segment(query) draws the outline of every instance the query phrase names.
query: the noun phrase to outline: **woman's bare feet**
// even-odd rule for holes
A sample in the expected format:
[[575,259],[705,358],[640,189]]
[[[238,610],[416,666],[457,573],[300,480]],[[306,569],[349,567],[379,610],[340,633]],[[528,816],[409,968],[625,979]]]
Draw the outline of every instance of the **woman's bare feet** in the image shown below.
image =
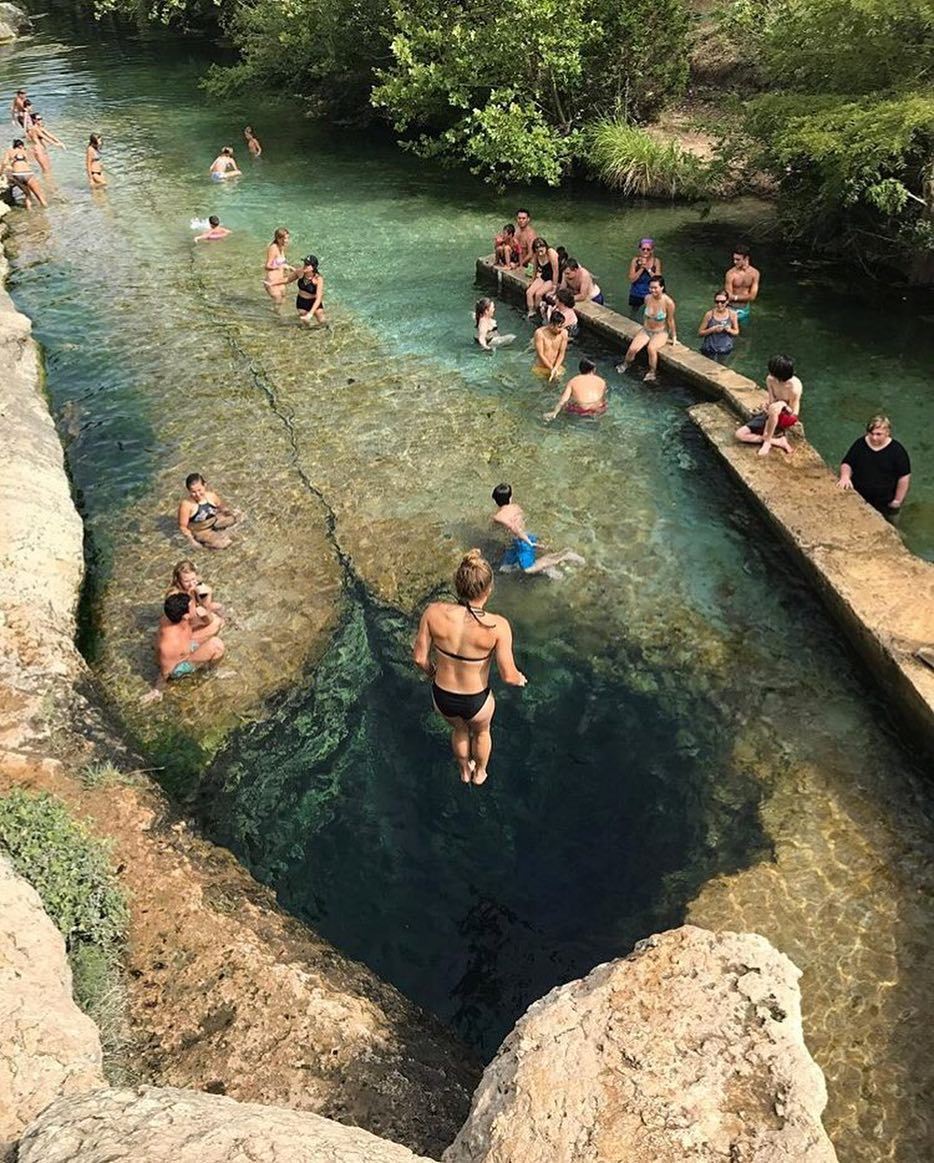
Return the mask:
[[464,763],[459,760],[460,775],[461,781],[466,784],[471,783],[476,765],[475,760],[471,759]]
[[486,769],[477,766],[472,778],[472,782],[476,785],[484,784],[488,776]]

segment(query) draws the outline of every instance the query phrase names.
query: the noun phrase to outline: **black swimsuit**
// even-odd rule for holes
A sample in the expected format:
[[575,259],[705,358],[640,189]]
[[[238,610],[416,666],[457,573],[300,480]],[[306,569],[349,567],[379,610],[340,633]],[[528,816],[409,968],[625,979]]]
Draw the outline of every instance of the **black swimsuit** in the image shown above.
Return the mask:
[[[310,280],[302,277],[298,281],[297,285],[299,293],[296,298],[296,308],[301,311],[309,311],[314,304],[315,299],[317,295],[317,278]],[[303,294],[310,297],[310,302],[307,298],[303,298]],[[319,307],[323,307],[323,297]]]
[[[482,691],[470,694],[447,691],[432,682],[432,693],[435,705],[441,714],[449,718],[460,718],[468,722],[477,715],[485,704],[492,690],[488,684]],[[434,649],[447,657],[463,662],[486,662],[495,652],[495,644],[488,654],[479,658],[464,656],[447,651],[434,643]],[[471,607],[467,607],[479,624],[479,619]]]

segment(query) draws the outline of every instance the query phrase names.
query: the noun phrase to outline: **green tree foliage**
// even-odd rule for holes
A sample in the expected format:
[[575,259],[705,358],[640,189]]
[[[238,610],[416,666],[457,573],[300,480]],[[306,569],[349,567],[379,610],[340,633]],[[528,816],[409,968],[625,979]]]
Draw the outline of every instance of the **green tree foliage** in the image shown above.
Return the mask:
[[409,145],[423,155],[466,161],[472,170],[494,180],[542,180],[557,185],[581,148],[583,126],[601,107],[622,108],[633,117],[659,105],[683,85],[686,73],[685,34],[688,21],[681,0],[633,0],[625,9],[611,0],[516,0],[512,3],[448,4],[435,0],[417,0],[393,7],[392,66],[381,71],[372,102],[388,111],[398,133],[409,135]]
[[761,43],[770,91],[750,102],[744,128],[753,144],[754,162],[775,176],[780,186],[780,211],[789,234],[822,251],[900,259],[908,269],[920,270],[924,253],[934,246],[934,25],[934,4],[925,0],[784,0],[769,21]]
[[213,66],[206,81],[209,91],[221,96],[258,87],[270,88],[303,98],[315,108],[339,120],[363,120],[373,115],[369,100],[375,78],[374,70],[390,60],[391,14],[385,0],[258,0],[238,4],[226,22],[227,32],[239,51],[240,61],[231,67]]

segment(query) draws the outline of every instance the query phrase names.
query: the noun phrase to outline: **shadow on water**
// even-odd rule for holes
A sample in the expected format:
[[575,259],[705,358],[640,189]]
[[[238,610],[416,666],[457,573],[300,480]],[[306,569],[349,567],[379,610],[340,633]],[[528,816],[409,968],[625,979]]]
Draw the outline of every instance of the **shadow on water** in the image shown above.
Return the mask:
[[761,787],[755,780],[731,781],[729,804],[716,790],[721,734],[717,710],[679,684],[677,673],[655,672],[648,682],[663,695],[647,695],[631,677],[647,675],[637,647],[620,641],[584,660],[571,646],[573,627],[522,649],[530,668],[548,678],[522,692],[499,692],[491,781],[482,789],[461,786],[451,763],[444,723],[431,711],[427,687],[416,679],[409,658],[410,622],[364,599],[355,602],[310,684],[283,697],[264,720],[233,735],[204,779],[198,809],[212,836],[233,848],[259,878],[274,886],[283,904],[441,1018],[488,1057],[525,1007],[552,987],[589,971],[595,963],[628,953],[640,936],[680,922],[685,903],[706,879],[762,856],[766,843],[755,815]]

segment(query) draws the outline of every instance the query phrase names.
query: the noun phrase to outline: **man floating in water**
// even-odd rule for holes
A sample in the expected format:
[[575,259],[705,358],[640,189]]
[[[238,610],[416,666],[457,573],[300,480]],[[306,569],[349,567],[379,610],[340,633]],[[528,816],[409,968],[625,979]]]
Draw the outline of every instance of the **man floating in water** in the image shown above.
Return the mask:
[[521,507],[513,501],[511,484],[502,483],[493,490],[492,497],[498,507],[492,518],[493,523],[505,528],[512,536],[513,542],[506,550],[500,564],[500,572],[510,572],[520,570],[529,575],[544,573],[557,580],[562,576],[555,567],[566,562],[585,564],[583,557],[569,549],[545,554],[538,559],[537,554],[542,547],[537,538],[526,530],[524,513]]
[[208,230],[195,237],[194,241],[196,242],[221,240],[231,234],[231,230],[221,225],[218,215],[211,215],[208,219]]

